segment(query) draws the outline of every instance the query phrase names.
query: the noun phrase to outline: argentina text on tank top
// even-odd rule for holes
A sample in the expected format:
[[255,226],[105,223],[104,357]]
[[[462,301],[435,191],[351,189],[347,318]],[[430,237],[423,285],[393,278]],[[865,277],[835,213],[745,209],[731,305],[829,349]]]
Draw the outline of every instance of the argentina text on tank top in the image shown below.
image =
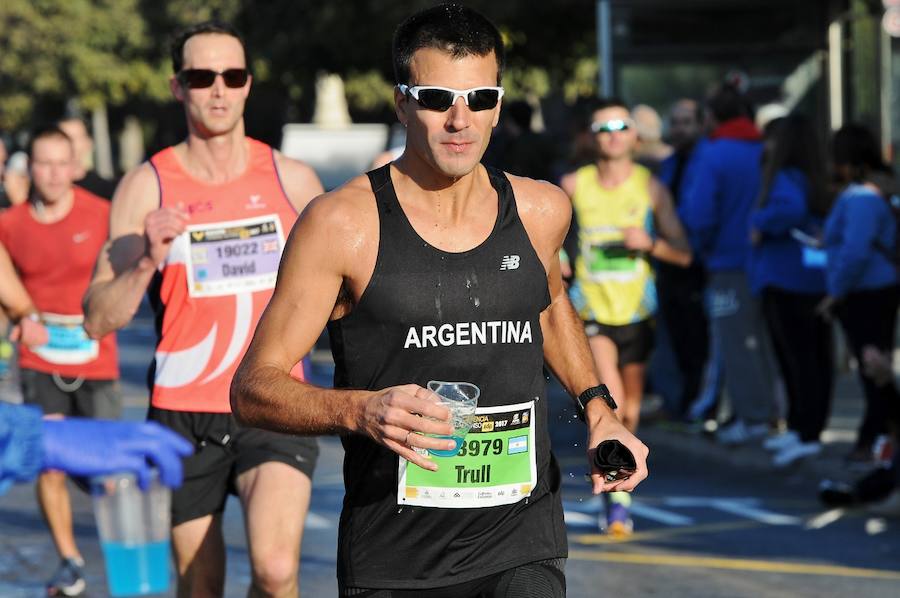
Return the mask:
[[192,177],[181,165],[172,146],[150,158],[160,185],[161,207],[179,207],[189,213],[187,230],[175,240],[150,288],[149,295],[156,314],[158,342],[149,377],[152,406],[169,410],[223,413],[230,412],[229,389],[233,375],[250,342],[257,323],[272,294],[284,241],[298,215],[281,186],[271,147],[247,137],[249,151],[248,164],[244,174],[224,184],[208,184]]
[[503,172],[487,169],[498,198],[498,215],[491,234],[481,244],[465,252],[448,253],[431,246],[416,233],[403,211],[391,181],[389,165],[369,173],[381,223],[377,260],[370,282],[351,313],[329,323],[337,387],[375,390],[411,382],[427,388],[430,381],[469,382],[480,388],[478,408],[457,456],[436,458],[440,472],[427,472],[360,434],[344,436],[346,493],[339,532],[338,578],[351,587],[428,589],[470,580],[531,561],[564,556],[567,550],[559,490],[559,469],[550,451],[540,315],[550,302],[546,273],[519,217],[511,185]]

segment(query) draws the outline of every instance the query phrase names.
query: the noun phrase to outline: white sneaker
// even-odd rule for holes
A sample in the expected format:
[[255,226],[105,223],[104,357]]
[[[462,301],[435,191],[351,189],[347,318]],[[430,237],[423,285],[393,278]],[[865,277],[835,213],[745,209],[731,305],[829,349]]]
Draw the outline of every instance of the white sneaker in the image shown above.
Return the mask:
[[787,445],[776,453],[773,459],[773,465],[778,468],[786,467],[803,458],[820,454],[822,450],[822,445],[818,442],[798,442],[795,444]]
[[800,442],[799,436],[794,430],[787,430],[787,431],[774,435],[770,436],[763,441],[763,446],[766,450],[773,451],[779,451],[786,447]]
[[721,429],[717,432],[717,439],[720,444],[732,446],[743,444],[753,439],[764,437],[768,434],[769,426],[764,423],[748,425],[742,420],[738,419],[731,424]]

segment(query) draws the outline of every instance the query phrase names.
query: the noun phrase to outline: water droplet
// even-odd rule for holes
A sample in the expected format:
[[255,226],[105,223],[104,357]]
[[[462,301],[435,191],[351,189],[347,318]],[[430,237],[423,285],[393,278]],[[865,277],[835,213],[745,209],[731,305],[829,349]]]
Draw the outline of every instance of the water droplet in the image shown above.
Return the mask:
[[569,475],[569,477],[574,479],[575,478],[575,474],[570,472]]
[[573,443],[575,444],[572,446],[577,447],[580,445],[578,443]]

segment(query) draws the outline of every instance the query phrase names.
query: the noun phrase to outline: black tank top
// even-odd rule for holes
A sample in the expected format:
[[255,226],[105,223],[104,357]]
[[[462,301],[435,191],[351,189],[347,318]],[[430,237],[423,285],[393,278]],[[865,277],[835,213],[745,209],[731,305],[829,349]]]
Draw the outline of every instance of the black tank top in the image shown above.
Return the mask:
[[376,390],[411,382],[426,387],[428,380],[469,381],[481,388],[479,407],[534,402],[534,435],[537,482],[530,496],[513,504],[480,508],[436,508],[398,504],[398,455],[360,435],[347,435],[342,439],[345,450],[344,473],[346,491],[339,531],[338,577],[344,587],[414,589],[438,587],[470,580],[533,561],[567,556],[567,547],[560,495],[559,469],[549,449],[540,313],[550,304],[547,275],[521,223],[510,183],[502,172],[488,168],[489,179],[498,196],[498,216],[490,236],[476,248],[460,253],[443,252],[424,241],[408,221],[395,194],[389,165],[368,173],[376,199],[380,223],[379,251],[371,281],[351,313],[328,324],[335,364],[335,387]]

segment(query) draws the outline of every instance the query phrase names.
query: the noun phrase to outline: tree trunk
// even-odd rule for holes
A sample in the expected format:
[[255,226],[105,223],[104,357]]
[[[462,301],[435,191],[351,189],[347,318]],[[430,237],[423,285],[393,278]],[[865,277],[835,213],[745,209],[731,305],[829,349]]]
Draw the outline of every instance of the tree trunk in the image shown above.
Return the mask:
[[144,146],[143,133],[139,120],[136,116],[130,115],[125,120],[123,129],[119,137],[119,165],[122,172],[127,172],[138,165],[144,158]]
[[96,159],[95,167],[98,174],[102,177],[109,179],[115,177],[112,155],[112,147],[109,129],[107,110],[105,104],[102,104],[92,111],[92,133],[94,140]]

